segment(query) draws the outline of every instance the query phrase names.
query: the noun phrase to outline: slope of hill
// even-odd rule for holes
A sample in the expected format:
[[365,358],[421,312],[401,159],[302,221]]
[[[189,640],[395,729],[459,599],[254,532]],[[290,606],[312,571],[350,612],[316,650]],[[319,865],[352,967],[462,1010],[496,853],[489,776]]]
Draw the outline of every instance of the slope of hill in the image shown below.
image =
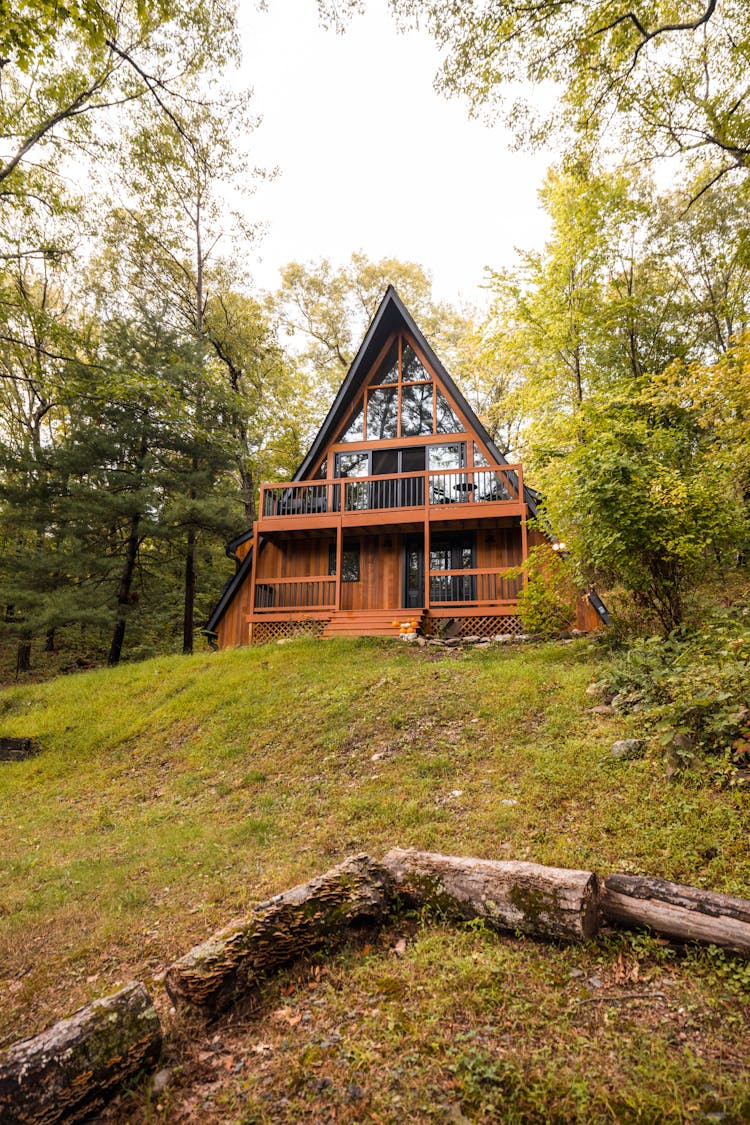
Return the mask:
[[[4,690],[0,696],[0,735],[33,735],[44,750],[28,762],[0,766],[0,988],[0,1045],[36,1030],[124,980],[156,978],[164,966],[252,903],[295,884],[359,850],[379,855],[394,845],[608,871],[638,871],[742,895],[750,884],[750,852],[743,795],[668,778],[659,757],[619,763],[608,752],[613,739],[627,735],[627,719],[592,714],[586,685],[601,674],[603,656],[591,641],[481,650],[419,649],[388,642],[343,640],[267,646],[188,658],[170,657]],[[415,922],[407,932],[300,967],[270,986],[262,1012],[226,1022],[220,1063],[198,1059],[174,1013],[173,1082],[157,1106],[143,1090],[127,1107],[132,1120],[301,1121],[543,1120],[694,1121],[715,1110],[740,1121],[750,1108],[745,1062],[750,975],[741,962],[711,951],[679,955],[647,937],[604,936],[583,952]]]

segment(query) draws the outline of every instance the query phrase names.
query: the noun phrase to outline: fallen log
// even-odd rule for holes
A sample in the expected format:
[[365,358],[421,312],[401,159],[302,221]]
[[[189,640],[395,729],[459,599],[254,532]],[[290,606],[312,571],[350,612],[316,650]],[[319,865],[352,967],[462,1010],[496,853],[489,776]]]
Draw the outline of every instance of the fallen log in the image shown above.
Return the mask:
[[589,872],[554,868],[521,861],[498,861],[449,856],[412,850],[393,849],[381,861],[393,879],[394,893],[408,905],[433,908],[449,918],[484,918],[492,928],[519,932],[533,936],[583,942],[597,932],[599,884],[596,874]]
[[672,883],[658,878],[634,876],[616,873],[604,880],[601,904],[603,916],[609,921],[624,928],[645,927],[680,941],[694,941],[716,945],[746,955],[750,955],[750,900]]
[[9,1125],[52,1125],[56,1122],[74,1122],[101,1108],[124,1080],[158,1060],[162,1039],[160,1023],[150,997],[142,984],[135,981],[109,996],[93,1002],[34,1037],[19,1042],[0,1053],[0,1124]]
[[248,917],[232,924],[189,952],[167,970],[165,984],[171,998],[214,1011],[219,1010],[241,993],[252,988],[268,973],[327,940],[343,936],[354,926],[381,921],[388,905],[387,877],[379,864],[366,854],[349,858],[326,873],[256,906]]

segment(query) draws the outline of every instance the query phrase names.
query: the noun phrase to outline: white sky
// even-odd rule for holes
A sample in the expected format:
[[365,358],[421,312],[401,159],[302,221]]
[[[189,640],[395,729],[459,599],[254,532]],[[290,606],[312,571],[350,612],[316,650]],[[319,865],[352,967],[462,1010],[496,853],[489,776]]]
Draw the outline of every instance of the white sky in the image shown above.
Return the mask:
[[257,165],[280,167],[280,178],[260,185],[251,202],[253,217],[268,224],[253,271],[256,283],[267,290],[276,287],[279,267],[291,260],[307,261],[324,257],[341,264],[357,249],[376,261],[386,256],[419,262],[433,273],[436,295],[456,302],[485,300],[480,290],[485,265],[497,269],[513,261],[513,247],[540,247],[549,229],[536,194],[553,155],[512,153],[506,130],[469,120],[465,103],[436,94],[432,82],[440,62],[436,47],[425,33],[398,34],[383,0],[368,0],[366,16],[355,18],[344,36],[319,28],[315,0],[272,0],[269,12],[256,12],[254,0],[239,0],[243,34],[243,81],[254,88],[253,105],[264,121],[252,140],[252,159]]

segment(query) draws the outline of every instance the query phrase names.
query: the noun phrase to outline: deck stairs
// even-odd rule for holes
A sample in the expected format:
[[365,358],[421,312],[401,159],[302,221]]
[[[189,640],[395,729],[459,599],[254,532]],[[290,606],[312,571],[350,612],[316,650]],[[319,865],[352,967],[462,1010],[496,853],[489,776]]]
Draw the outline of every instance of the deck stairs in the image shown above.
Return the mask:
[[421,627],[425,614],[424,610],[388,609],[390,610],[350,611],[336,611],[322,633],[322,637],[345,636],[388,636],[397,638],[400,630],[392,624],[395,622],[416,621]]

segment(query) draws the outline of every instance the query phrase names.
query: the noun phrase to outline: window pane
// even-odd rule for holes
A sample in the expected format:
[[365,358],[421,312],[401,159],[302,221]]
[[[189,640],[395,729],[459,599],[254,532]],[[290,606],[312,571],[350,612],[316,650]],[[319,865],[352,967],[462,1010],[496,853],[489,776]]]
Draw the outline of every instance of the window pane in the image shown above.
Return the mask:
[[491,464],[475,442],[474,444],[473,451],[474,463],[475,467],[485,467]]
[[436,408],[437,412],[436,425],[436,433],[447,433],[462,432],[463,427],[443,394],[438,389],[436,400]]
[[402,382],[430,381],[430,377],[423,365],[411,346],[404,341],[402,348]]
[[[360,546],[356,544],[352,546],[344,546],[342,554],[342,582],[356,582],[360,580]],[[336,542],[329,544],[329,557],[328,574],[334,577],[336,573]]]
[[444,470],[465,467],[465,444],[456,442],[451,444],[429,446],[429,469],[434,470]]
[[344,548],[342,556],[342,582],[358,582],[360,579],[360,550],[358,546],[351,548]]
[[433,434],[432,387],[431,382],[415,386],[403,386],[402,391],[401,431],[403,436],[419,436]]
[[367,398],[367,440],[381,440],[397,437],[397,390],[378,390],[369,392]]
[[337,471],[337,477],[360,477],[369,475],[369,456],[367,452],[362,453],[342,454],[338,454],[336,459]]
[[395,383],[398,381],[398,339],[396,339],[389,349],[380,366],[377,370],[372,380],[372,385]]
[[340,436],[340,441],[344,442],[355,441],[361,441],[363,438],[363,417],[364,415],[363,402],[360,402],[351,422],[344,433]]

